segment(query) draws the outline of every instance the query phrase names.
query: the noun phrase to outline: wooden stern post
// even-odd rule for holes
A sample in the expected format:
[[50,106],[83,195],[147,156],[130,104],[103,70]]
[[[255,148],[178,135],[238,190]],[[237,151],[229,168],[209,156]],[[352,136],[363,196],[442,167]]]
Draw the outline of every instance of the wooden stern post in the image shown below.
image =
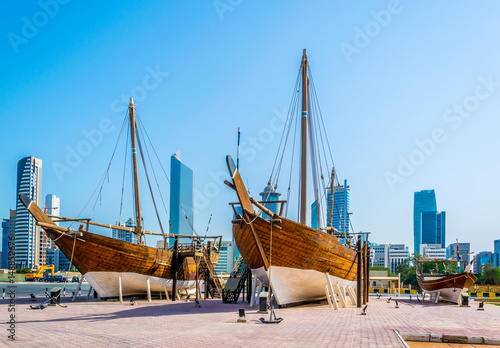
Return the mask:
[[369,244],[368,246],[368,242],[366,242],[367,244],[367,275],[366,273],[367,281],[367,289],[366,287],[367,295],[367,299],[366,301],[368,304],[369,300],[369,295],[370,277],[370,272],[369,274],[370,266],[370,254],[371,250]]
[[174,242],[174,249],[172,257],[172,269],[173,273],[172,277],[173,281],[172,288],[172,301],[176,301],[177,295],[176,297],[177,291],[177,281],[178,261],[178,238],[176,235]]
[[362,258],[362,247],[361,236],[358,236],[357,247],[357,259],[358,263],[357,274],[357,307],[360,308],[362,307],[362,263],[363,265]]
[[367,243],[366,240],[363,244],[363,304],[364,306],[367,302],[368,294],[368,279],[369,267],[367,261]]

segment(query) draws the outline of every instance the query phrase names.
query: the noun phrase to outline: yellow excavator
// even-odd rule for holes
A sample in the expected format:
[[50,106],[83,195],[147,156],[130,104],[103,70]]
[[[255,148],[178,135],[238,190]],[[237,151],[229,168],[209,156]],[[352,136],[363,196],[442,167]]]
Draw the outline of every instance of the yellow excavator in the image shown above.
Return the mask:
[[46,266],[41,266],[37,271],[36,273],[29,273],[25,274],[25,280],[28,281],[35,281],[43,279],[44,275],[44,271],[50,270],[53,277],[54,273],[54,265],[44,265]]

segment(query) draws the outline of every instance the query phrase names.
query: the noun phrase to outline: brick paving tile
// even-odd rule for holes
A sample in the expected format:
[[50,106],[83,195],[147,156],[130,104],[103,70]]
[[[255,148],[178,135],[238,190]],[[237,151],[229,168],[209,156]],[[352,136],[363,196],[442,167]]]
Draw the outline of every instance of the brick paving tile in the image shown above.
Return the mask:
[[[201,301],[201,308],[194,308],[194,302],[178,301],[174,302],[137,300],[137,306],[130,306],[128,302],[86,301],[82,298],[75,302],[63,298],[63,303],[68,308],[50,307],[43,310],[30,310],[28,299],[18,299],[16,307],[16,342],[8,341],[7,322],[9,314],[5,300],[0,300],[3,311],[0,315],[1,346],[39,347],[45,345],[52,347],[154,347],[256,347],[260,346],[271,347],[404,347],[393,329],[403,333],[413,333],[500,337],[500,306],[486,305],[483,312],[477,310],[477,306],[463,307],[451,305],[420,303],[406,299],[399,300],[399,309],[395,309],[395,303],[373,297],[369,303],[366,316],[360,315],[361,309],[351,307],[337,311],[331,309],[324,303],[276,310],[276,316],[285,318],[282,323],[265,325],[258,321],[260,317],[270,318],[266,315],[256,313],[257,309],[240,302],[236,304],[222,304],[220,300]],[[245,308],[247,323],[236,323],[238,308]]]

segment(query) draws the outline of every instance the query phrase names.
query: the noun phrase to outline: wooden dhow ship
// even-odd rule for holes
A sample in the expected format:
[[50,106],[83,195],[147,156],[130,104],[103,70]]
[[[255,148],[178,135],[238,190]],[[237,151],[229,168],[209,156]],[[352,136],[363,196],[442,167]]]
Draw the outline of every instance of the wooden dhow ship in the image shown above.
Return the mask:
[[[476,282],[477,278],[471,271],[472,261],[465,268],[464,272],[454,273],[450,271],[447,271],[447,266],[456,264],[457,260],[446,260],[422,259],[417,261],[417,281],[424,294],[434,295],[435,303],[440,300],[455,303],[460,303],[462,294],[468,290]],[[438,265],[442,265],[443,271],[438,273],[424,273],[423,268],[424,263],[432,263]]]
[[[214,271],[214,267],[218,260],[221,237],[203,237],[150,232],[143,229],[137,164],[135,108],[131,97],[129,107],[129,116],[132,151],[133,175],[135,199],[136,227],[131,228],[122,226],[96,223],[87,219],[74,219],[58,217],[50,217],[26,196],[21,194],[19,198],[46,234],[50,238],[97,292],[102,298],[149,294],[153,292],[171,293],[174,301],[179,290],[188,290],[197,288],[196,295],[200,293],[198,286],[201,279],[205,281],[205,297],[212,290],[221,291],[221,285]],[[96,226],[131,232],[137,235],[138,243],[131,243],[89,232],[89,226]],[[146,246],[142,237],[146,234],[162,236],[167,246],[166,237],[175,237],[174,245],[169,249],[163,249]],[[82,223],[77,230],[61,227],[55,223],[61,221]],[[190,243],[179,244],[179,237],[191,239]]]
[[[299,223],[283,217],[283,201],[279,211],[268,209],[273,205],[277,206],[281,202],[271,201],[258,201],[249,196],[238,169],[231,157],[227,156],[227,165],[233,183],[225,183],[236,191],[240,208],[232,204],[236,217],[232,222],[232,232],[239,251],[255,277],[263,284],[270,287],[279,305],[284,306],[317,300],[325,298],[325,287],[341,289],[341,292],[346,293],[346,287],[354,289],[358,276],[357,254],[352,243],[347,225],[340,231],[332,226],[332,221],[335,172],[332,168],[329,223],[327,227],[316,229],[306,225],[307,199],[307,179],[308,127],[316,127],[308,117],[313,109],[308,102],[316,97],[309,95],[308,61],[305,49],[304,51],[296,87],[293,91],[298,91],[302,85],[302,103],[300,115],[301,139],[300,198],[300,214]],[[317,223],[321,224],[320,206],[316,205]],[[311,152],[313,159],[317,154],[311,138]],[[317,204],[320,194],[315,190]],[[273,189],[270,179],[269,186]],[[258,213],[253,206],[259,209]]]

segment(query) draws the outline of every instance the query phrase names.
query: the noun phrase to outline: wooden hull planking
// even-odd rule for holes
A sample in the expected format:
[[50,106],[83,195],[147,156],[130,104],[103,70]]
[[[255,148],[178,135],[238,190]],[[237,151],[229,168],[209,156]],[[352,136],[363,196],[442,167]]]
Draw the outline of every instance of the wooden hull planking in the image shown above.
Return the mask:
[[246,263],[256,277],[265,285],[269,285],[268,273],[271,273],[271,284],[279,304],[284,305],[296,302],[302,302],[325,297],[326,274],[329,274],[332,284],[338,284],[342,286],[354,286],[357,274],[356,252],[340,244],[336,237],[300,224],[290,220],[280,217],[281,222],[272,226],[272,244],[271,240],[271,223],[246,211],[260,242],[269,265],[269,272],[266,272],[263,258],[256,244],[250,225],[243,221],[233,223],[233,235],[238,248]]

